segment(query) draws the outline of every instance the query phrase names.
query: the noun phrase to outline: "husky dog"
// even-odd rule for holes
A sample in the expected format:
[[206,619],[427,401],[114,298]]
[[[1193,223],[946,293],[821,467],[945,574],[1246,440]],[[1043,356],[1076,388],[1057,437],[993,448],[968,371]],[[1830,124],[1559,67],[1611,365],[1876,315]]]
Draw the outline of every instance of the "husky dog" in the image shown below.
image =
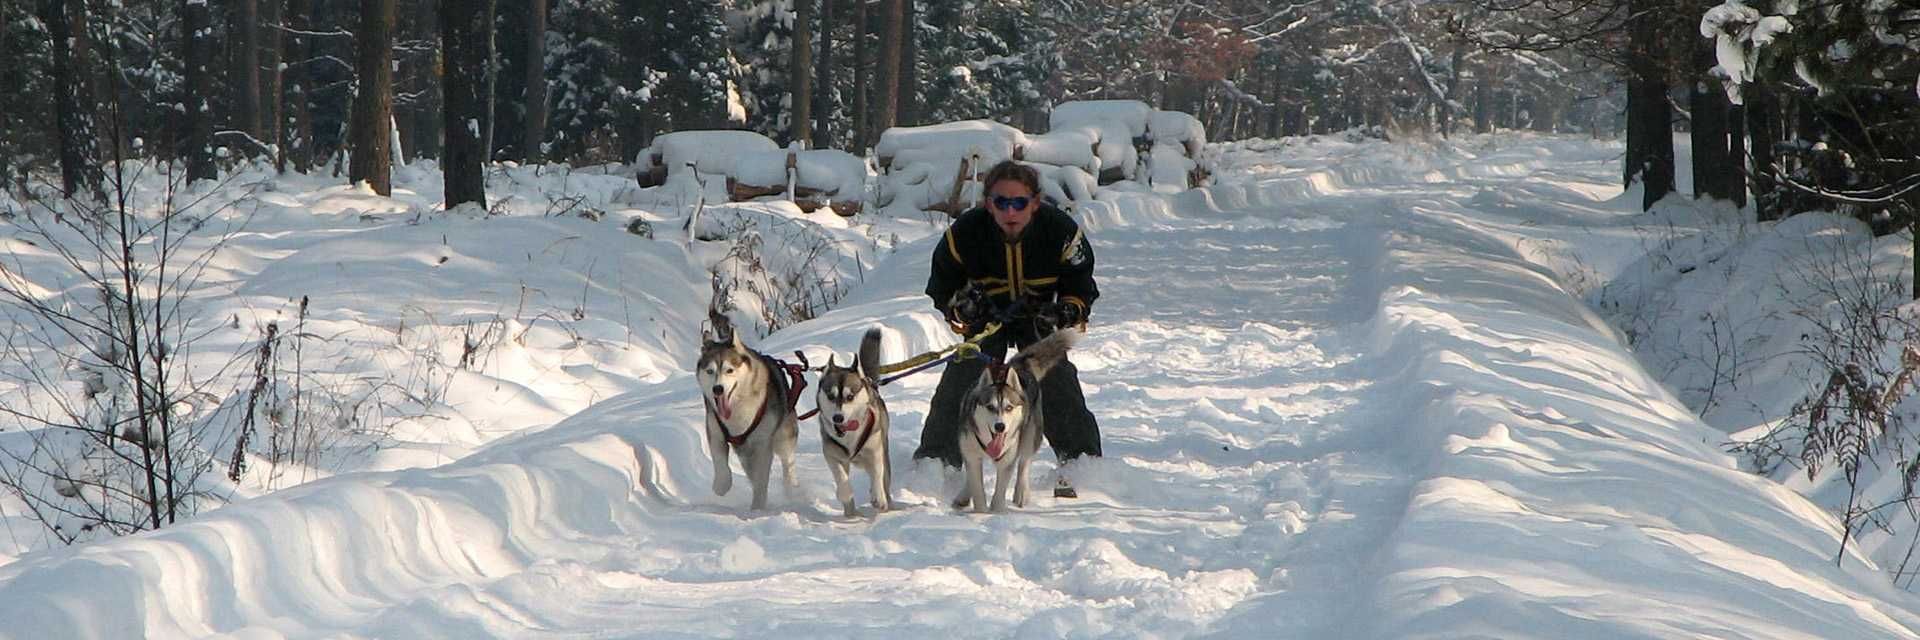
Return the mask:
[[881,334],[878,327],[867,330],[851,368],[837,367],[831,355],[819,382],[816,398],[823,451],[836,485],[836,494],[847,518],[857,516],[851,483],[851,467],[856,464],[865,469],[870,479],[872,502],[877,513],[891,508],[891,464],[889,450],[889,414],[876,382]]
[[958,509],[971,504],[976,512],[988,512],[984,489],[984,467],[991,462],[995,470],[995,490],[991,506],[993,512],[1004,511],[1009,487],[1013,489],[1013,504],[1022,508],[1027,507],[1029,466],[1043,438],[1042,405],[1039,382],[1055,366],[1065,360],[1068,351],[1079,335],[1075,330],[1063,329],[1025,348],[1004,364],[992,364],[962,399],[959,449],[964,460],[965,492],[953,501]]
[[797,442],[797,419],[792,410],[787,374],[767,356],[746,348],[724,316],[710,312],[716,339],[705,344],[696,365],[696,377],[705,402],[705,431],[714,466],[713,491],[718,495],[726,495],[732,487],[732,472],[727,455],[729,451],[738,457],[752,486],[752,509],[765,509],[773,458],[778,455],[783,467],[785,483],[790,490],[798,487],[794,469],[794,455]]

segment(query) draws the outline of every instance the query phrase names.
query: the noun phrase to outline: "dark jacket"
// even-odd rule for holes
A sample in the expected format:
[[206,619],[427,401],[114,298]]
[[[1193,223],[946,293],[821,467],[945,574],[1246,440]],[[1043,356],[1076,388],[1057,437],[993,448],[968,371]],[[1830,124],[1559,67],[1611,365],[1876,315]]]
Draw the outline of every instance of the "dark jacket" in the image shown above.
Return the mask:
[[1043,203],[1033,216],[1018,243],[1008,243],[989,211],[980,207],[965,212],[951,224],[935,250],[926,292],[958,332],[968,334],[977,329],[957,324],[948,305],[953,295],[969,282],[977,282],[986,289],[995,308],[1008,309],[1016,299],[1031,303],[1061,301],[1079,306],[1083,320],[1100,294],[1093,277],[1095,262],[1093,251],[1078,224],[1063,211]]

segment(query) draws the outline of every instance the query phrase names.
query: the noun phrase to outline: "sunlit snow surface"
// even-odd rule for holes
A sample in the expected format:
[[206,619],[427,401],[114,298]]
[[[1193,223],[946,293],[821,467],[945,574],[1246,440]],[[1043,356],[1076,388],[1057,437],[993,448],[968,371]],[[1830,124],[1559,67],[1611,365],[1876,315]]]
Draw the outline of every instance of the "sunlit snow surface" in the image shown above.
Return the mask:
[[[1508,135],[1437,149],[1319,139],[1230,146],[1214,188],[1169,196],[1114,189],[1078,212],[1095,245],[1102,296],[1074,358],[1103,432],[1106,458],[1074,466],[1081,499],[1038,497],[1029,509],[987,516],[950,512],[940,472],[908,462],[936,375],[914,377],[886,389],[895,417],[896,512],[842,519],[813,425],[802,426],[798,495],[776,495],[768,513],[748,513],[748,491],[714,497],[691,377],[706,283],[664,208],[655,242],[622,236],[615,222],[500,218],[385,225],[288,223],[236,248],[264,256],[233,274],[235,295],[322,291],[351,300],[340,311],[393,322],[407,306],[381,296],[411,292],[439,253],[472,265],[422,294],[438,305],[499,309],[520,279],[556,278],[547,294],[566,297],[610,268],[634,270],[640,279],[590,294],[595,337],[629,343],[646,356],[579,355],[605,377],[566,367],[564,344],[529,344],[489,376],[521,385],[491,415],[490,430],[439,466],[344,474],[248,500],[155,533],[24,555],[0,567],[0,633],[21,638],[915,637],[1560,638],[1908,638],[1920,627],[1916,601],[1858,556],[1836,564],[1838,525],[1798,494],[1736,469],[1712,431],[1650,377],[1554,269],[1528,261],[1556,241],[1619,228],[1618,143]],[[920,292],[938,229],[912,220],[842,223],[766,206],[765,214],[817,220],[861,256],[861,281],[835,311],[754,342],[769,353],[851,351],[866,326],[885,325],[889,362],[954,341]],[[528,262],[526,254],[555,237],[573,237],[573,258]]]

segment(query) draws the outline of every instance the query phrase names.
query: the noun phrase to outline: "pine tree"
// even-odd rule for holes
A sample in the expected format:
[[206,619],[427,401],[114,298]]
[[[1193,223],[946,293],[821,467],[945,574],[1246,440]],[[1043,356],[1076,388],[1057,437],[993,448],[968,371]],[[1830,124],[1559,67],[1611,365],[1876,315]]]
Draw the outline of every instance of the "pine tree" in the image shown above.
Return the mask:
[[10,64],[0,65],[0,85],[12,89],[0,93],[0,192],[22,181],[25,172],[39,169],[49,161],[44,151],[56,148],[57,143],[48,135],[55,117],[50,102],[44,96],[53,95],[49,74],[35,71],[51,67],[51,56],[45,24],[33,16],[32,0],[0,0],[0,59]]
[[995,94],[995,81],[1006,75],[1002,70],[1005,66],[1020,64],[1021,60],[1003,39],[984,24],[981,4],[968,0],[932,3],[915,25],[919,54],[916,60],[921,66],[918,76],[925,82],[913,87],[919,94],[917,102],[925,107],[925,118],[933,123],[1011,115],[1021,106],[1000,101]]
[[659,0],[642,3],[621,2],[622,28],[629,30],[621,42],[623,76],[618,94],[626,131],[622,132],[622,155],[631,158],[656,132],[719,128],[747,117],[736,103],[740,70],[727,46],[728,30],[722,6],[710,0]]
[[[625,25],[619,21],[610,21],[605,17],[618,15],[612,0],[589,0],[585,2],[563,2],[558,4],[551,15],[550,48],[546,56],[546,75],[552,88],[550,117],[548,123],[548,157],[553,160],[632,160],[631,155],[625,158],[597,156],[593,147],[597,136],[604,138],[617,121],[617,93],[621,88],[618,82],[621,55],[614,44]],[[598,151],[614,152],[604,148]]]
[[731,37],[732,52],[741,66],[749,71],[742,77],[741,92],[747,108],[746,127],[784,144],[791,136],[793,110],[788,97],[793,87],[792,71],[794,22],[793,0],[758,0],[745,4],[734,16],[734,23],[741,26]]

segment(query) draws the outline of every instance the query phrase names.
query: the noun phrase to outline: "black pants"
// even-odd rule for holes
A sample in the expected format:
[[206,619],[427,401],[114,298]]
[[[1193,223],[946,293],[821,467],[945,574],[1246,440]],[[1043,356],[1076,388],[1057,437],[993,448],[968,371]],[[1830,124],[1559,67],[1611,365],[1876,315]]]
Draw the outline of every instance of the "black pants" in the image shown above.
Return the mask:
[[[1087,408],[1075,366],[1068,360],[1054,367],[1040,382],[1044,436],[1058,458],[1062,463],[1084,455],[1102,456],[1099,431],[1095,417]],[[958,447],[961,422],[960,405],[967,392],[979,379],[986,368],[986,363],[976,358],[951,362],[945,368],[933,396],[914,458],[937,458],[952,468],[963,464]],[[1003,362],[1010,340],[997,334],[982,341],[982,351]]]

